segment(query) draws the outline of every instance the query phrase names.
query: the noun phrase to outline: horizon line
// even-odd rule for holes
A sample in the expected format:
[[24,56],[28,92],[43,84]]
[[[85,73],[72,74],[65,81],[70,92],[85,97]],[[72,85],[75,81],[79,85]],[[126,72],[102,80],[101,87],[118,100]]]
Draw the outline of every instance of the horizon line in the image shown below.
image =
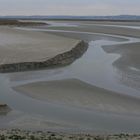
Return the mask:
[[123,14],[118,14],[114,15],[0,15],[1,17],[12,16],[67,16],[80,17],[78,16],[83,17],[90,17],[88,16],[93,17],[100,17],[113,16],[140,16],[140,13],[139,15],[135,14],[127,14],[129,15]]

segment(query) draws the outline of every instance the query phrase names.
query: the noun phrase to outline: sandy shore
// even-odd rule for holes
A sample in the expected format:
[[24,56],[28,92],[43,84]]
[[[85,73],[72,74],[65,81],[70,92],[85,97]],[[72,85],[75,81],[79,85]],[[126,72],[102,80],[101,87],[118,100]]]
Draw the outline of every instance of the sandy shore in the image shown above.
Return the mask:
[[[139,39],[140,35],[140,29],[129,28],[125,28],[122,26],[138,26],[140,25],[139,21],[138,23],[120,23],[112,22],[108,24],[108,22],[79,22],[77,23],[73,22],[78,25],[80,26],[72,27],[62,27],[64,26],[56,27],[49,27],[48,29],[60,30],[64,30],[77,31],[88,32],[99,33],[110,34],[115,35],[113,34],[119,35],[138,37]],[[115,26],[103,26],[105,25],[117,25]],[[119,25],[118,27],[116,26]]]
[[132,97],[126,96],[110,91],[100,88],[87,84],[79,80],[73,79],[68,79],[66,80],[55,81],[45,82],[41,82],[33,83],[16,87],[14,88],[15,90],[33,98],[57,104],[62,104],[70,106],[81,107],[79,108],[85,109],[101,111],[119,113],[137,114],[138,116],[140,113],[140,107],[139,109],[140,104],[140,100]]
[[5,27],[0,27],[0,64],[6,64],[22,62],[40,62],[53,57],[60,53],[70,50],[80,41],[78,40],[60,37],[53,35],[30,31],[23,31],[11,28]]
[[103,46],[104,51],[106,51],[108,53],[113,53],[120,54],[121,56],[118,60],[113,63],[113,65],[115,65],[117,67],[124,67],[126,68],[131,67],[135,67],[136,69],[140,69],[139,61],[140,57],[139,53],[140,51],[140,42],[136,42],[138,43],[130,43],[118,45]]
[[[80,48],[80,46],[84,48],[84,43],[83,43],[79,40],[56,36],[57,35],[52,35],[45,33],[30,31],[25,31],[7,27],[0,27],[0,71],[3,72],[18,71],[36,69],[46,67],[55,61],[55,66],[58,62],[59,63],[60,59],[65,59],[64,56],[58,56],[59,54],[63,54],[70,51],[76,47],[77,46]],[[82,51],[79,53],[83,53],[85,49],[81,49]],[[69,57],[70,54],[66,54],[66,57]],[[55,59],[51,60],[51,59],[55,57],[57,57]],[[73,57],[74,55],[73,53],[73,56],[70,56]],[[78,53],[75,54],[78,55]],[[79,56],[74,56],[77,57]],[[72,58],[71,59],[73,62]],[[47,61],[50,60],[49,62]]]
[[121,78],[121,82],[126,85],[137,89],[140,90],[140,76],[139,78],[140,72],[140,66],[139,62],[140,58],[139,51],[140,53],[140,43],[138,42],[139,43],[134,43],[118,45],[103,46],[104,51],[108,53],[115,53],[121,55],[119,56],[121,57],[114,62],[113,61],[113,65],[121,75],[123,75],[124,78]]

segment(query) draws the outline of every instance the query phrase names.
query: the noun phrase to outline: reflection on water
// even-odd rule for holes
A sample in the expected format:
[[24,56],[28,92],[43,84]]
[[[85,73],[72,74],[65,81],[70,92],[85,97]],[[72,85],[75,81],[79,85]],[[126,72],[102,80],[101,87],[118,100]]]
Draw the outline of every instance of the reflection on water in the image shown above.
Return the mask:
[[[94,26],[101,26],[102,27],[102,26],[105,26],[105,27],[121,27],[121,28],[128,28],[129,29],[130,28],[130,29],[140,29],[140,26],[137,25],[137,26],[136,25],[117,25],[117,24],[116,25],[113,24],[113,25],[110,24],[109,26],[108,24],[83,24],[83,25],[88,25],[89,27],[90,25],[93,26],[94,25]],[[82,24],[81,24],[82,25]]]

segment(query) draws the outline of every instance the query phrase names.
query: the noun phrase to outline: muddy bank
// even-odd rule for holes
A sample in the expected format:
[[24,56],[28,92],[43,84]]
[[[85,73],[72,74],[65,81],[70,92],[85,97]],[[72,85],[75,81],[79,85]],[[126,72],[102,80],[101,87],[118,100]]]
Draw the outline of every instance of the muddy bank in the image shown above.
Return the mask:
[[60,104],[65,106],[76,107],[83,109],[95,111],[95,110],[109,112],[120,114],[139,115],[140,113],[140,108],[139,110],[140,104],[140,100],[129,96],[122,95],[118,93],[94,86],[91,85],[76,79],[68,79],[64,80],[58,80],[46,82],[40,82],[32,83],[15,87],[13,89],[23,94],[32,98],[56,104]]
[[56,56],[45,61],[39,62],[25,62],[9,64],[4,64],[0,65],[0,72],[2,73],[11,72],[15,72],[24,71],[33,70],[42,69],[55,66],[61,66],[70,64],[75,60],[78,58],[80,58],[87,49],[88,47],[88,43],[84,42],[85,41],[81,41],[77,43],[76,46],[69,51],[56,55]]
[[11,19],[12,20],[8,19],[0,19],[0,26],[23,26],[21,27],[30,26],[42,26],[49,25],[46,23],[42,22],[38,22],[24,21],[13,20]]
[[0,104],[0,115],[7,115],[11,110],[11,108],[6,104]]
[[130,87],[140,90],[140,67],[139,63],[140,55],[139,56],[140,48],[140,43],[138,42],[136,43],[134,43],[119,45],[103,46],[104,51],[110,54],[115,53],[120,55],[120,58],[115,61],[114,61],[112,65],[116,68],[117,72],[120,73],[120,79],[121,83]]
[[103,23],[103,25],[99,24],[99,25],[90,24],[86,25],[82,24],[81,26],[75,27],[50,27],[47,29],[56,30],[62,30],[77,31],[86,32],[97,33],[101,33],[113,35],[120,35],[129,37],[133,37],[131,36],[138,38],[140,37],[140,30],[131,28],[126,28],[119,26],[121,27],[117,26],[113,26],[113,25],[111,26],[107,25],[109,26],[105,26]]

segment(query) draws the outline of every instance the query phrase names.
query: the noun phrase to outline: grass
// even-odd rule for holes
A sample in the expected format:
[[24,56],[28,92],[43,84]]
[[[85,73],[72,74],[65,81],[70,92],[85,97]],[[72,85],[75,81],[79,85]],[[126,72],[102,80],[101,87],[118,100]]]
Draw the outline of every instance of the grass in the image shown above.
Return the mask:
[[6,19],[0,19],[0,25],[14,26],[36,26],[47,25],[47,23],[39,22],[38,22],[24,21],[24,22],[16,20]]

